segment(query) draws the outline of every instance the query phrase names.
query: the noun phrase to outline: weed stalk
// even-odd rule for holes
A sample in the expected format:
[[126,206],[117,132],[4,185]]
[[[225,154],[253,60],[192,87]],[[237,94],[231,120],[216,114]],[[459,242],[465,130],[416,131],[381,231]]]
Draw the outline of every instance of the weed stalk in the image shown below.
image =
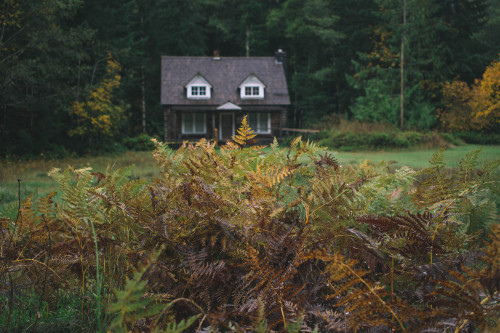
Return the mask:
[[87,204],[86,197],[83,198],[85,205],[86,211],[92,230],[94,240],[96,260],[96,300],[97,322],[97,328],[98,332],[101,332],[101,297],[102,281],[102,277],[100,271],[99,258],[99,254],[97,238],[94,224],[89,211]]

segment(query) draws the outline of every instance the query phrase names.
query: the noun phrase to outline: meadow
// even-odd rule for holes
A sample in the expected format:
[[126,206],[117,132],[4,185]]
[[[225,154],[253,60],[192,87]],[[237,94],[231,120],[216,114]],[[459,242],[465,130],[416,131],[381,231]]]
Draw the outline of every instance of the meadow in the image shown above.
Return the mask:
[[[14,216],[18,206],[18,193],[20,188],[21,200],[26,199],[30,194],[36,199],[58,190],[56,181],[48,176],[49,171],[56,167],[62,170],[71,167],[75,169],[90,167],[95,171],[105,173],[108,168],[114,169],[133,166],[130,177],[151,179],[160,176],[160,169],[152,155],[152,151],[129,151],[125,153],[94,156],[86,156],[61,159],[46,159],[42,158],[25,161],[21,160],[14,161],[4,160],[0,162],[0,215]],[[433,154],[438,149],[408,149],[406,150],[342,152],[330,151],[335,158],[342,164],[359,164],[367,160],[375,163],[396,161],[392,168],[399,168],[403,166],[418,169],[426,167]],[[477,149],[482,149],[478,159],[478,163],[500,159],[500,146],[490,145],[463,145],[446,149],[444,160],[448,167],[455,168],[460,160],[468,153]],[[265,148],[265,152],[270,150]]]

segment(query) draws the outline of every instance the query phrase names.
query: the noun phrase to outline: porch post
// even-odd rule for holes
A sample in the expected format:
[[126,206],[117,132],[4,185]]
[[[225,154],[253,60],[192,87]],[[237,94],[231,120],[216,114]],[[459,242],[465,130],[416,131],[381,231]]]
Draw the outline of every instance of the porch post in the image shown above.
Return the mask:
[[164,141],[167,142],[171,141],[174,138],[175,134],[175,125],[176,127],[175,118],[173,113],[174,113],[170,107],[166,107],[165,109],[164,107]]
[[280,125],[279,134],[280,140],[283,136],[283,128],[286,127],[287,116],[286,115],[286,109],[284,106],[280,112]]
[[168,128],[168,116],[169,110],[168,108],[164,108],[163,110],[164,124],[164,142],[167,142],[168,140],[169,129]]

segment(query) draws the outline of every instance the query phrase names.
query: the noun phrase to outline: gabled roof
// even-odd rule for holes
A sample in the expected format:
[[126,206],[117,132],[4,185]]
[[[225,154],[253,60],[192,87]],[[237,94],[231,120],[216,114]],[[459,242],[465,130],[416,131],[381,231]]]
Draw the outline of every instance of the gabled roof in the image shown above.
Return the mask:
[[257,76],[252,73],[251,73],[237,86],[241,88],[242,85],[249,84],[263,85],[265,88],[266,86]]
[[191,84],[206,84],[210,87],[212,87],[212,85],[199,73],[198,73],[188,81],[184,86],[185,87],[189,86]]
[[[284,72],[283,65],[276,62],[274,57],[222,57],[217,60],[212,57],[186,57],[164,56],[162,60],[161,81],[161,104],[166,105],[210,105],[219,106],[228,102],[238,105],[289,105],[290,101]],[[186,98],[185,84],[198,74],[202,76],[212,85],[211,99],[197,101]],[[266,87],[264,99],[242,100],[238,91],[239,85],[251,75],[258,77]]]
[[241,110],[241,107],[238,106],[230,102],[228,102],[224,104],[217,107],[217,110]]

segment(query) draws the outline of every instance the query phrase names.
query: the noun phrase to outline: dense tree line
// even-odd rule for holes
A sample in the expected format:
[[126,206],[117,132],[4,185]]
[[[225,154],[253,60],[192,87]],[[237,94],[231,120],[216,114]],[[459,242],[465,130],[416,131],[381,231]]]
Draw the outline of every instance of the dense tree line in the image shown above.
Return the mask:
[[[211,55],[215,49],[223,56],[271,56],[279,47],[288,53],[287,72],[292,102],[289,117],[290,127],[307,126],[330,114],[370,121],[385,121],[399,125],[401,104],[404,108],[403,126],[426,129],[438,126],[436,110],[442,106],[442,88],[446,82],[456,80],[472,84],[498,56],[500,42],[498,34],[500,4],[499,0],[256,0],[248,2],[233,0],[109,0],[104,2],[95,0],[3,0],[0,7],[0,155],[37,154],[50,151],[61,154],[71,151],[83,152],[99,149],[113,149],[120,140],[143,132],[162,136],[162,116],[160,104],[160,55]],[[402,85],[404,93],[403,104],[400,98]]]

